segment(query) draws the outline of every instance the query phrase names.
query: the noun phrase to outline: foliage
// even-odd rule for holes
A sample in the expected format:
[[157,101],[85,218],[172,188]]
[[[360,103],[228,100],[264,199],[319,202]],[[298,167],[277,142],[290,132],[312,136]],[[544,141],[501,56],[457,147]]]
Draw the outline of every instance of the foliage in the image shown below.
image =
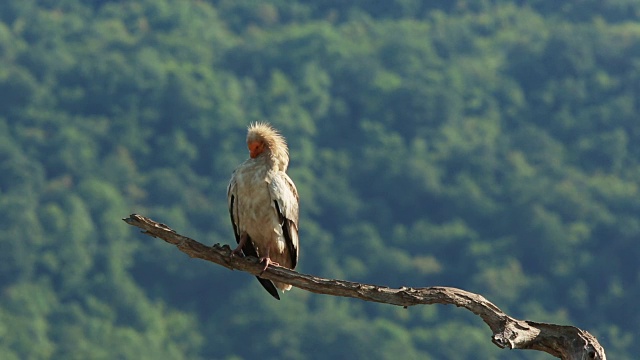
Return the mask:
[[301,196],[301,272],[392,286],[452,285],[482,294],[515,317],[580,326],[597,335],[611,359],[629,359],[640,351],[640,312],[635,301],[640,295],[640,126],[637,118],[640,87],[639,4],[631,0],[564,2],[506,0],[484,1],[385,1],[222,0],[60,1],[9,0],[0,3],[0,353],[8,359],[282,358],[286,359],[367,358],[479,359],[550,358],[535,352],[505,352],[490,344],[488,329],[469,313],[436,306],[404,310],[292,291],[275,303],[251,278],[187,259],[171,248],[138,235],[118,219],[137,211],[201,241],[232,243],[224,192],[232,169],[246,157],[244,130],[248,122],[267,119],[283,132],[291,145],[291,173]]

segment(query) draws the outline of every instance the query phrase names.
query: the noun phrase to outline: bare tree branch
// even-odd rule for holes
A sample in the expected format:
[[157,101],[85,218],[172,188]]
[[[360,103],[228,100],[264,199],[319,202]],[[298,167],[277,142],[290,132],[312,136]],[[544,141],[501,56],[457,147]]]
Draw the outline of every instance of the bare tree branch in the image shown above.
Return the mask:
[[[589,360],[594,359],[607,360],[604,350],[595,337],[588,332],[572,326],[558,325],[515,319],[509,316],[482,296],[459,289],[447,287],[435,287],[415,288],[403,287],[398,289],[339,280],[327,279],[299,273],[276,265],[271,265],[261,276],[266,279],[283,282],[314,293],[355,298],[363,300],[406,307],[421,304],[449,304],[465,308],[482,318],[492,331],[492,342],[501,348],[518,349],[530,349],[546,352],[558,358],[566,360]],[[165,225],[139,215],[134,214],[123,220],[129,224],[142,229],[144,234],[163,239],[191,257],[213,262],[232,270],[239,270],[258,275],[262,269],[256,258],[249,257],[245,258],[230,256],[231,250],[229,246],[217,244],[210,247],[179,234]]]

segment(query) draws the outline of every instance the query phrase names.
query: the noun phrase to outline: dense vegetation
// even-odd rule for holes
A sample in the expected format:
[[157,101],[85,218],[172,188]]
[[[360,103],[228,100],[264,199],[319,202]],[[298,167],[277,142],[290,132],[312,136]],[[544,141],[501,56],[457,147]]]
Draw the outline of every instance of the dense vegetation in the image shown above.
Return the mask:
[[269,119],[289,140],[292,157],[290,172],[301,194],[301,272],[391,286],[454,286],[480,293],[515,317],[577,326],[596,334],[611,359],[630,359],[640,352],[640,123],[640,2],[629,0],[538,1],[507,0],[464,1],[156,0],[127,1],[63,0],[55,1],[9,0],[0,2],[0,353],[3,359],[481,359],[551,359],[546,353],[503,351],[491,344],[489,328],[464,310],[438,306],[405,309],[315,295],[294,289],[277,303],[251,277],[188,258],[164,243],[142,236],[119,219],[133,212],[150,216],[193,238],[209,244],[234,242],[226,207],[226,185],[232,169],[246,157],[245,128],[250,121]]

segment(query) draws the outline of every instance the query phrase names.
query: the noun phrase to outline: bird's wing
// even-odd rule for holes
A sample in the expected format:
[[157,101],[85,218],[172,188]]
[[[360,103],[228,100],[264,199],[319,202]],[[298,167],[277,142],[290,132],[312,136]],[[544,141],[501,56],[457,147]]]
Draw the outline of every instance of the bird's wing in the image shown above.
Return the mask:
[[299,199],[297,190],[294,183],[285,172],[277,171],[271,180],[269,186],[270,195],[279,217],[279,222],[282,227],[283,235],[291,257],[292,270],[296,267],[299,253],[298,225],[299,215]]
[[[241,220],[239,217],[237,197],[238,198],[235,174],[235,170],[227,189],[228,207],[236,241],[238,244],[240,241],[239,225]],[[272,281],[255,276],[261,284],[275,299],[280,300],[280,297],[276,288]],[[242,251],[245,256],[259,257],[251,238],[247,234],[247,240],[242,248]]]
[[228,207],[233,228],[235,237],[237,244],[240,240],[240,236],[238,228],[239,224],[238,214],[237,207],[237,192],[236,171],[234,171],[227,189],[227,193]]

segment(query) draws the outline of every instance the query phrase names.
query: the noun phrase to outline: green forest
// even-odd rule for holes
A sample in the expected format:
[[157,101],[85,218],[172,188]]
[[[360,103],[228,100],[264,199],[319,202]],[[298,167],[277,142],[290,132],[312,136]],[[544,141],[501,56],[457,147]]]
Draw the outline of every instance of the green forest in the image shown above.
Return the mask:
[[207,245],[235,243],[227,208],[226,189],[232,170],[248,157],[245,138],[249,122],[269,121],[287,138],[291,155],[289,173],[300,193],[300,259],[297,270],[318,276],[395,287],[453,286],[480,294],[515,318],[577,326],[595,335],[611,360],[635,359],[640,351],[640,4],[638,0],[386,0],[3,0],[0,5],[0,356],[3,360],[40,359],[553,359],[538,351],[502,350],[491,343],[491,331],[480,319],[462,308],[438,305],[405,308],[309,293],[295,288],[276,302],[250,275],[191,258],[161,240],[149,238],[120,220],[132,213],[143,214]]

